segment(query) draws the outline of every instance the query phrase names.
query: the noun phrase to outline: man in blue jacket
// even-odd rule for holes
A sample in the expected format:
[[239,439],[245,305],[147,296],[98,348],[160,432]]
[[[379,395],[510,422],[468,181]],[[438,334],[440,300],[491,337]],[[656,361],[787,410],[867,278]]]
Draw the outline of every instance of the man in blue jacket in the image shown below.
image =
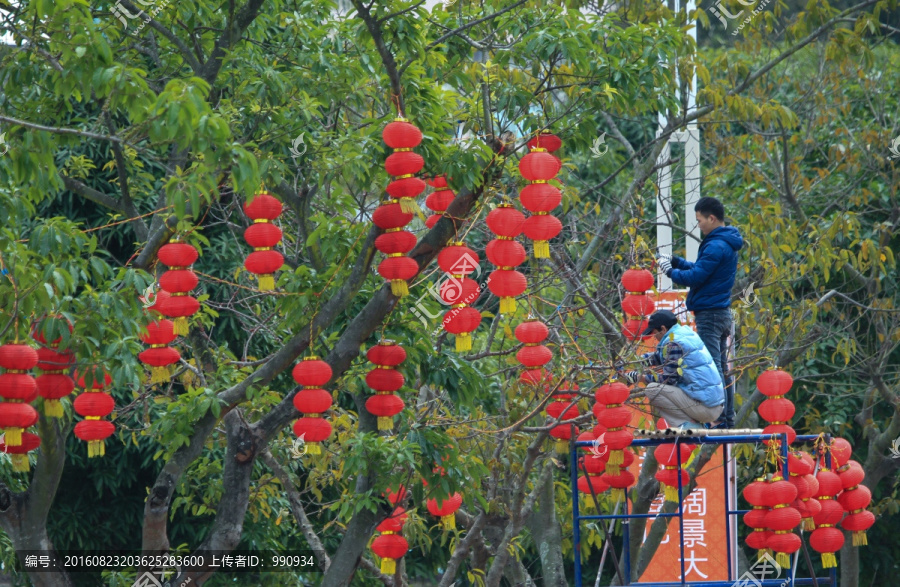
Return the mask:
[[652,335],[659,341],[656,351],[642,355],[644,365],[661,367],[661,373],[633,371],[624,374],[624,379],[629,383],[647,383],[644,391],[656,417],[664,418],[669,427],[680,427],[684,425],[712,423],[720,416],[725,401],[723,386],[711,355],[698,335],[689,327],[678,324],[675,314],[667,310],[660,310],[650,316],[644,336]]
[[726,390],[726,399],[724,411],[714,427],[733,428],[735,424],[733,379],[726,376],[727,360],[727,339],[732,331],[731,295],[736,275],[738,251],[743,247],[743,240],[738,230],[724,223],[725,212],[723,204],[714,197],[703,197],[695,204],[695,213],[699,228],[704,237],[699,248],[697,260],[692,263],[678,256],[661,255],[658,261],[659,267],[673,282],[690,288],[686,301],[687,309],[694,312],[697,333],[712,356]]

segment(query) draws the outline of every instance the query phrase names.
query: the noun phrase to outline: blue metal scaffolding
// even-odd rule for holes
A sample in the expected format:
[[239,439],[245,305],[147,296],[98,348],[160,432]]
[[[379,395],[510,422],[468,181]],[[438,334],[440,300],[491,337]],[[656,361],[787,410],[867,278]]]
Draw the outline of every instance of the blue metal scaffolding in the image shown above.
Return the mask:
[[[645,587],[690,587],[694,586],[715,587],[735,587],[740,579],[736,577],[736,561],[732,561],[732,547],[727,548],[728,581],[686,581],[684,554],[684,500],[681,476],[678,476],[678,491],[679,501],[677,513],[630,514],[627,496],[624,502],[625,510],[624,514],[590,515],[580,515],[579,510],[577,479],[578,475],[578,448],[593,446],[591,441],[570,442],[570,474],[572,487],[575,577],[575,587],[582,587],[581,538],[581,521],[586,520],[609,520],[613,521],[605,539],[610,541],[614,524],[621,519],[624,533],[623,555],[624,567],[623,572],[624,584]],[[663,583],[631,582],[630,531],[630,520],[636,518],[654,518],[659,517],[679,518],[681,557],[681,580]],[[711,444],[722,445],[765,442],[773,439],[773,434],[742,434],[736,435],[702,436],[672,436],[634,439],[632,447],[647,447],[680,442],[694,444]],[[836,568],[831,568],[829,577],[800,578],[754,579],[749,585],[764,587],[786,587],[816,585],[820,587],[838,587]],[[725,515],[726,535],[731,536],[730,528],[732,516],[745,513],[750,510],[737,510],[737,503],[731,504],[728,488],[728,466],[724,470]],[[780,437],[783,460],[783,477],[789,479],[787,435],[783,433],[774,437]],[[819,439],[818,435],[797,435],[793,444],[801,444]],[[797,565],[798,552],[791,556],[791,569]],[[678,468],[682,466],[680,451],[676,450]],[[830,454],[826,454],[826,464],[830,465]],[[726,447],[724,458],[728,459]]]

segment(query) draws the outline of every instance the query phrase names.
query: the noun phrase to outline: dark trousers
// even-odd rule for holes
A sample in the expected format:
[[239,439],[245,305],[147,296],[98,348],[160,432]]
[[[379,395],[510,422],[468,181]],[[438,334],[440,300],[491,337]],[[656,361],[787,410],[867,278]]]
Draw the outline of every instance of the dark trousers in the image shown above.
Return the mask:
[[727,339],[731,333],[733,323],[732,312],[728,307],[724,309],[696,310],[694,314],[697,333],[712,356],[721,378],[725,389],[725,405],[721,418],[724,419],[728,428],[733,428],[735,424],[733,377],[726,378],[728,346]]

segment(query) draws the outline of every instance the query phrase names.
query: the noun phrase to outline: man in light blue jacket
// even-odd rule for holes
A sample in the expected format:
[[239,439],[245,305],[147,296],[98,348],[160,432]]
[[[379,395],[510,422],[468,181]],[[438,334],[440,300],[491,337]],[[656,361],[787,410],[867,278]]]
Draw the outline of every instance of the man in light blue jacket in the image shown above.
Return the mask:
[[623,374],[627,383],[647,383],[645,393],[656,417],[664,418],[669,427],[678,427],[687,424],[703,424],[715,422],[721,413],[725,402],[725,394],[721,379],[711,355],[698,335],[691,328],[679,324],[675,315],[669,310],[660,310],[650,316],[644,336],[653,335],[658,342],[657,351],[641,355],[645,365],[661,367],[661,373],[633,371]]

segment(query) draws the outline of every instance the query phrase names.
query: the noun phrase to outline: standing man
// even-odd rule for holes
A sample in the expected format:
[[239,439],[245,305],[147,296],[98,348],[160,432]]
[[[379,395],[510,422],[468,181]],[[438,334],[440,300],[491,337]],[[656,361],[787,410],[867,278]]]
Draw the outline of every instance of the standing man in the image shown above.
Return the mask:
[[647,383],[644,392],[653,410],[655,417],[665,419],[668,426],[673,428],[693,424],[707,424],[715,422],[722,412],[725,400],[723,386],[712,357],[700,338],[690,327],[680,325],[674,313],[668,310],[660,310],[650,316],[647,329],[643,332],[643,336],[653,335],[658,342],[656,351],[642,355],[642,361],[645,365],[661,367],[661,373],[630,371],[622,375],[629,384]]
[[703,237],[696,262],[692,263],[678,256],[661,255],[658,260],[659,267],[673,282],[690,288],[686,301],[687,309],[694,312],[697,333],[712,356],[726,391],[725,409],[713,428],[733,428],[735,423],[733,378],[726,378],[727,358],[727,339],[733,329],[733,319],[731,311],[731,296],[736,274],[738,252],[743,246],[742,236],[736,228],[724,224],[725,211],[723,204],[715,197],[703,197],[695,204],[695,215]]

